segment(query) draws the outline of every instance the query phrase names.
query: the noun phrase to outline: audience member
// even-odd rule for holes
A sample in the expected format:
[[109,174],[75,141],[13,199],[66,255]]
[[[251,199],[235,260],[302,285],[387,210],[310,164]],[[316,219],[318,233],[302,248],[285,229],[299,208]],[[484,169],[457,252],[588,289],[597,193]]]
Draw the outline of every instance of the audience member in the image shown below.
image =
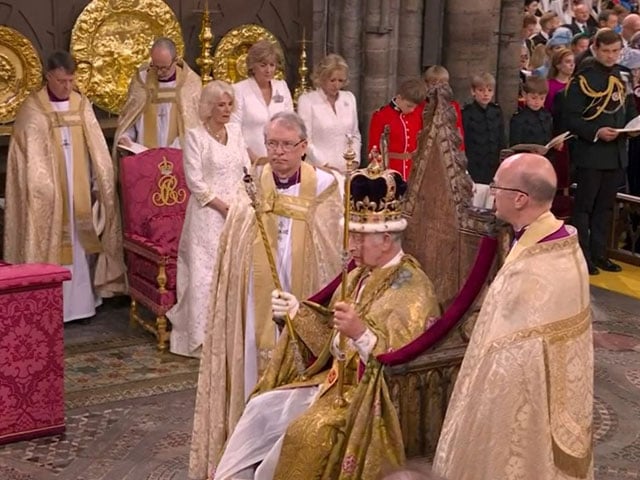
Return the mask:
[[490,183],[497,168],[500,158],[500,152],[505,146],[505,138],[503,114],[500,106],[493,102],[495,87],[495,79],[490,73],[474,74],[471,80],[471,93],[474,100],[462,108],[462,117],[465,135],[465,145],[468,162],[468,170],[474,182],[484,184]]
[[531,40],[534,46],[541,45],[545,45],[550,38],[556,28],[560,27],[560,20],[555,12],[547,12],[543,14],[539,21],[540,28],[540,32],[533,36]]
[[573,17],[570,23],[568,23],[564,26],[568,27],[574,34],[583,33],[591,37],[595,32],[597,28],[597,25],[595,21],[591,16],[589,7],[583,3],[579,3],[573,7]]

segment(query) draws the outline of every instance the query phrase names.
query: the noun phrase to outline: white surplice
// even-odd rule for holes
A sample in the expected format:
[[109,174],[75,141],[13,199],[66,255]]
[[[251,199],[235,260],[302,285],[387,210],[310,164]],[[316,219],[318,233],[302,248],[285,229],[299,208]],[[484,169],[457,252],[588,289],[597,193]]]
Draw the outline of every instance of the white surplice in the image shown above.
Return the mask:
[[257,83],[252,76],[233,85],[235,97],[235,109],[231,117],[231,121],[240,125],[245,142],[248,148],[259,157],[263,157],[267,155],[265,144],[264,129],[270,118],[275,114],[282,111],[293,111],[293,102],[287,83],[281,80],[271,80],[272,96],[269,104],[267,105]]
[[[258,377],[258,357],[255,333],[254,290],[252,271],[249,276],[246,312],[244,358],[245,398],[249,397],[257,383]],[[291,260],[292,250],[291,233],[291,219],[286,217],[278,217],[278,242],[276,250],[276,265],[279,278],[284,291],[291,291]],[[324,171],[316,169],[317,182],[316,191],[316,197],[330,186],[334,180],[334,176]],[[291,196],[299,196],[300,182],[286,189],[278,189],[278,193]]]
[[179,245],[177,272],[177,304],[166,314],[172,325],[170,341],[170,351],[176,354],[198,357],[204,338],[211,298],[212,276],[216,262],[220,235],[226,219],[216,210],[207,205],[215,196],[227,204],[232,203],[243,177],[243,167],[250,168],[250,162],[239,126],[227,123],[228,140],[226,145],[219,143],[201,125],[187,131],[183,158],[185,178],[191,194],[188,204]]
[[345,161],[343,155],[347,147],[347,135],[351,135],[353,139],[353,148],[356,153],[356,161],[360,163],[361,137],[358,125],[358,119],[356,99],[350,91],[339,91],[338,97],[335,103],[335,112],[325,94],[321,89],[302,94],[298,100],[298,113],[304,121],[308,132],[309,146],[307,150],[309,163],[319,166],[326,166],[345,172]]
[[[73,188],[73,177],[74,173],[72,136],[69,127],[62,127],[60,131],[62,140],[62,150],[65,158],[68,199],[68,207],[70,226],[69,230],[71,236],[73,264],[63,266],[69,269],[72,275],[71,280],[63,282],[64,322],[87,318],[95,315],[95,307],[101,304],[101,298],[94,294],[91,269],[89,259],[83,247],[78,238],[74,223]],[[69,110],[69,101],[51,101],[53,109],[62,112]],[[74,147],[84,149],[84,145]]]
[[[166,147],[181,148],[179,137],[176,138],[171,145],[168,145],[168,141],[169,121],[171,110],[175,105],[170,102],[163,102],[156,105],[157,113],[157,135],[158,147]],[[141,114],[129,129],[124,133],[134,142],[144,144],[144,114]],[[178,80],[173,80],[166,82],[159,81],[158,85],[160,89],[171,88],[175,88]],[[146,82],[147,71],[140,72],[141,82]]]

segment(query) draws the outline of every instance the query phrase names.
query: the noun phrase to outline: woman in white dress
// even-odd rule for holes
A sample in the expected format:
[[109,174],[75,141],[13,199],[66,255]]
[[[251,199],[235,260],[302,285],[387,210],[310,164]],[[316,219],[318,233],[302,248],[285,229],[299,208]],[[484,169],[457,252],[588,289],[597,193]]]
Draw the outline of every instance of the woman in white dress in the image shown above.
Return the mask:
[[219,239],[230,204],[243,177],[243,167],[251,167],[247,149],[238,125],[228,123],[235,104],[233,87],[222,81],[213,81],[203,88],[200,100],[199,111],[202,124],[186,132],[183,154],[184,170],[187,184],[191,193],[179,245],[177,271],[177,304],[166,314],[172,325],[170,341],[170,351],[176,354],[199,357],[204,336],[210,300],[210,291],[214,267],[217,257]]
[[318,166],[324,166],[340,171],[344,171],[346,167],[343,154],[347,147],[347,135],[351,135],[353,139],[353,147],[356,153],[356,160],[360,162],[361,138],[358,123],[356,100],[352,92],[341,90],[348,84],[348,65],[342,57],[336,54],[328,54],[315,68],[312,77],[313,82],[316,89],[300,96],[298,100],[298,113],[304,121],[308,132],[308,161]]
[[257,41],[249,50],[246,59],[247,70],[250,74],[248,78],[233,85],[236,101],[236,108],[231,118],[231,122],[238,123],[241,127],[243,136],[249,150],[250,159],[254,162],[267,155],[264,143],[264,128],[270,118],[276,113],[283,111],[293,111],[293,103],[290,91],[285,81],[273,79],[278,67],[283,64],[283,58],[280,49],[272,43],[266,40]]

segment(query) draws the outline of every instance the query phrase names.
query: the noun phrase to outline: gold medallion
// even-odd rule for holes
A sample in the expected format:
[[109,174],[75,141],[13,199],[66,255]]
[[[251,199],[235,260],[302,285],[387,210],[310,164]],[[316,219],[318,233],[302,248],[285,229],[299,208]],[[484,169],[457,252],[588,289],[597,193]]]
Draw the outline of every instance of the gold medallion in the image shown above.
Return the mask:
[[19,107],[30,92],[42,86],[43,82],[42,67],[38,54],[31,42],[19,32],[6,26],[0,26],[0,123],[6,123],[14,120]]
[[70,50],[77,63],[76,82],[79,89],[95,104],[106,111],[118,114],[125,103],[129,84],[137,68],[144,62],[149,60],[149,48],[157,37],[168,37],[176,43],[178,57],[183,57],[184,45],[181,28],[175,14],[167,4],[160,0],[94,0],[85,7],[77,19],[72,32]]
[[[282,54],[282,48],[276,37],[270,32],[262,26],[254,24],[247,24],[235,28],[225,34],[216,47],[213,60],[213,71],[215,79],[233,83],[246,79],[248,75],[246,63],[246,58],[249,48],[258,41],[264,39],[274,43]],[[280,66],[275,75],[276,79],[284,80],[284,71]]]

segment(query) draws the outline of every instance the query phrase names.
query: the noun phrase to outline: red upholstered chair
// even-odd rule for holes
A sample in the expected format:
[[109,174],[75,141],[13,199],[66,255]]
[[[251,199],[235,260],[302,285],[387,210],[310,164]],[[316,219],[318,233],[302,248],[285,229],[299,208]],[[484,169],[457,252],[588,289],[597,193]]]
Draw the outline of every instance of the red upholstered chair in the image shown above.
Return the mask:
[[69,270],[58,266],[43,264],[28,264],[12,265],[0,262],[0,444],[60,433],[65,430],[64,406],[64,374],[63,305],[62,282],[71,278]]
[[[181,150],[170,148],[150,149],[140,154],[121,158],[119,170],[123,221],[124,249],[131,302],[130,317],[132,322],[136,322],[155,335],[160,349],[165,350],[169,339],[166,312],[176,303],[176,283],[177,251],[189,194],[183,171]],[[138,302],[155,314],[155,322],[147,322],[137,311]]]

